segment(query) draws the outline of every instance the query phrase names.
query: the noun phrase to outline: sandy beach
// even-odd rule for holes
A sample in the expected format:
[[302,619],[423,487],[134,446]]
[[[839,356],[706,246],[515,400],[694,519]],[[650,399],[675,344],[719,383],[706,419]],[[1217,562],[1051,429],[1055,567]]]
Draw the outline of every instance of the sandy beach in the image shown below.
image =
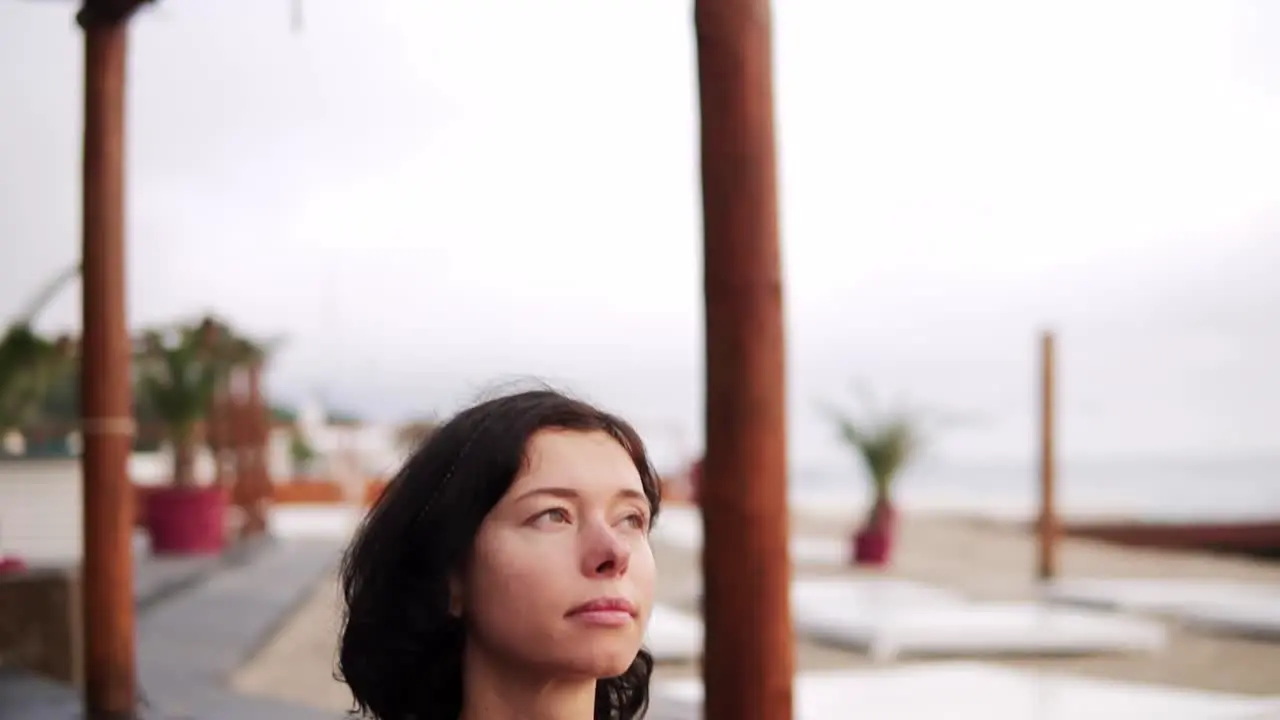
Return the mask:
[[[977,599],[1016,600],[1034,597],[1035,540],[1025,529],[1009,523],[931,515],[904,516],[898,550],[890,575],[956,588]],[[1169,626],[1169,643],[1163,651],[1152,654],[1050,658],[993,659],[995,663],[1114,679],[1253,694],[1280,692],[1280,643],[1269,643]],[[343,685],[332,678],[338,603],[333,579],[321,584],[272,640],[232,676],[236,690],[336,711],[350,710],[350,697]],[[1117,547],[1087,540],[1063,539],[1060,556],[1062,577],[1175,577],[1280,583],[1280,563],[1196,553],[1175,553]],[[654,544],[661,575],[659,600],[692,611],[696,602],[689,591],[698,581],[699,565],[694,552],[669,545],[658,538]],[[820,646],[797,636],[797,658],[800,669],[870,666],[865,655]],[[812,536],[846,537],[851,523],[797,514],[793,519],[793,531]],[[660,665],[655,680],[696,674],[696,663]],[[853,574],[851,569],[806,570],[802,574]]]

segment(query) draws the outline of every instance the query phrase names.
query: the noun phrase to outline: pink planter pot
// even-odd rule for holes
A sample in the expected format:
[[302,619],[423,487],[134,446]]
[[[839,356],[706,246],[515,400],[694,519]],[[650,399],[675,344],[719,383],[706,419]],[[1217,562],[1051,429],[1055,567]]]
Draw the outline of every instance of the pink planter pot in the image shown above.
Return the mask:
[[217,554],[225,548],[227,499],[225,491],[219,487],[185,488],[168,487],[151,489],[145,495],[145,523],[151,539],[152,554],[167,555]]
[[881,502],[876,505],[867,523],[853,538],[853,562],[857,565],[879,567],[887,566],[891,561],[896,536],[897,514],[895,508],[889,502]]

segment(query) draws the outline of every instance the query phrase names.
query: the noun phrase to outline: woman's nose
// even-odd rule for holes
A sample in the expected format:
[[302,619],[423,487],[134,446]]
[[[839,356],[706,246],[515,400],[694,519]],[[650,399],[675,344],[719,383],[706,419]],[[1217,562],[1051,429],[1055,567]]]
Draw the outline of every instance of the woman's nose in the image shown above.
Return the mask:
[[582,572],[589,577],[616,577],[626,574],[631,553],[631,546],[612,529],[602,524],[588,530],[584,539],[585,543]]

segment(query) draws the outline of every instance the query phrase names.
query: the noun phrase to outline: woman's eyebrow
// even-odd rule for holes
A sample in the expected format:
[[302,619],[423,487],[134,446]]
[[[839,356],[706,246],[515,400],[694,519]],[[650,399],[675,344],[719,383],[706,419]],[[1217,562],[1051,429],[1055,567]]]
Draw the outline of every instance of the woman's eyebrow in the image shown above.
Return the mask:
[[[516,498],[517,502],[538,496],[546,496],[569,500],[580,499],[582,493],[571,488],[557,487],[544,487],[530,490]],[[615,498],[626,499],[632,499],[647,502],[647,498],[643,492],[630,488],[620,489],[615,495]]]

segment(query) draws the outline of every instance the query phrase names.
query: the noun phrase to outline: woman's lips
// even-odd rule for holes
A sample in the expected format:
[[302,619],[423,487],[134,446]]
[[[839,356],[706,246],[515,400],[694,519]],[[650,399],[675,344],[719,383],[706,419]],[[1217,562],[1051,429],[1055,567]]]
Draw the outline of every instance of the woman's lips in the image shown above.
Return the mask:
[[638,610],[630,601],[620,597],[600,597],[576,606],[567,613],[566,617],[583,624],[599,627],[620,627],[632,622],[638,614]]

